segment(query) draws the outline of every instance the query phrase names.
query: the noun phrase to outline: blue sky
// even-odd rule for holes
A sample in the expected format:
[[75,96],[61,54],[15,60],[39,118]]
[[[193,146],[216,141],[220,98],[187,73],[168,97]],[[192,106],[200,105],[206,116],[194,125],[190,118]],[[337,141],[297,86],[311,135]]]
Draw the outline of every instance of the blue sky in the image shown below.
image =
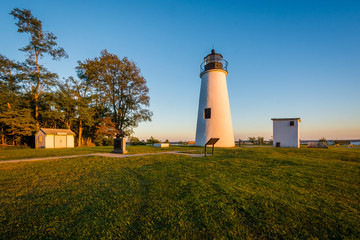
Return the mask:
[[69,58],[59,61],[43,58],[42,63],[61,77],[75,76],[77,61],[98,56],[103,48],[121,57],[126,56],[136,62],[147,80],[150,91],[151,109],[154,113],[153,122],[143,123],[135,130],[135,136],[145,139],[151,136],[164,140],[194,140],[200,87],[199,66],[213,46],[229,63],[227,80],[235,139],[246,139],[250,136],[264,136],[267,140],[272,134],[272,118],[289,117],[301,117],[301,139],[338,138],[360,138],[360,1],[274,1],[95,1],[0,1],[0,53],[11,59],[23,60],[24,54],[17,50],[27,44],[27,35],[17,33],[15,22],[9,12],[15,7],[28,9],[43,22],[45,29],[54,33],[58,38],[58,44],[67,51]]

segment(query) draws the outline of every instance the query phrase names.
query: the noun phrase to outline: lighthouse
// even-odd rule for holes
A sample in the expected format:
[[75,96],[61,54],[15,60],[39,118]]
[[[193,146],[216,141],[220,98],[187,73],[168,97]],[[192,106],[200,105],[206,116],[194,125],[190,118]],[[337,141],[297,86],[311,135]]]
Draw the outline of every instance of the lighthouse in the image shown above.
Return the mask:
[[220,138],[215,147],[235,147],[234,138],[228,94],[226,79],[227,73],[227,61],[223,59],[222,55],[218,53],[213,49],[210,54],[205,57],[204,61],[201,65],[200,70],[201,85],[199,101],[198,115],[196,132],[195,145],[200,146],[204,146],[207,141],[211,138]]

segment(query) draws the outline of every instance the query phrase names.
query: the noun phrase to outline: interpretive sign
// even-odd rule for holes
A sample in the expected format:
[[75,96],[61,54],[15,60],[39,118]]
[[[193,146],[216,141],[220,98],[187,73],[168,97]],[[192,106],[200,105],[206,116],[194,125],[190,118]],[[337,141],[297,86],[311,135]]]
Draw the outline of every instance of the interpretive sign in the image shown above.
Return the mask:
[[208,145],[212,145],[212,156],[214,153],[214,145],[218,142],[220,138],[211,138],[205,145],[205,158],[207,155],[207,149],[206,149]]
[[127,154],[125,153],[127,153],[126,148],[126,139],[124,138],[118,138],[114,139],[114,148],[113,153]]

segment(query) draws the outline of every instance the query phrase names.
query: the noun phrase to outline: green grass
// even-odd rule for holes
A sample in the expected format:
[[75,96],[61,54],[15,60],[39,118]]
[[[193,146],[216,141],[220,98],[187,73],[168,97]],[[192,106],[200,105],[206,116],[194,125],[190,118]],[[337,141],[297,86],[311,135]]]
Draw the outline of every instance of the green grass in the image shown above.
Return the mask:
[[[10,148],[0,149],[0,161],[15,159],[33,158],[46,157],[63,156],[78,155],[82,155],[94,153],[111,153],[113,150],[113,146],[102,146],[100,147],[86,147],[72,148],[50,149],[34,149],[30,148],[18,149],[14,149]],[[128,151],[128,154],[147,153],[159,152],[174,151],[180,151],[186,150],[199,149],[198,147],[192,146],[173,146],[166,148],[156,148],[152,146],[129,146],[125,149]]]
[[166,239],[172,238],[179,239],[248,239],[360,239],[360,149],[308,149],[236,148],[234,149],[215,149],[215,155],[205,158],[193,158],[181,155],[157,155],[119,159],[92,156],[48,161],[12,163],[0,163],[0,235],[4,239]]

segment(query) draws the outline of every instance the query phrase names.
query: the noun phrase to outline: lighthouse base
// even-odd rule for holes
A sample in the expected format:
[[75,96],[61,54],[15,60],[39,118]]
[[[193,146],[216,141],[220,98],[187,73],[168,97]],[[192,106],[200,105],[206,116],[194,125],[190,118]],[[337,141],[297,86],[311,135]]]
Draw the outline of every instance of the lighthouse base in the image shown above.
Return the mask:
[[195,145],[196,146],[205,146],[206,143],[212,138],[219,138],[219,139],[215,145],[215,147],[235,147],[235,140],[231,138],[223,136],[222,136],[215,135],[210,137],[202,136],[196,136]]

